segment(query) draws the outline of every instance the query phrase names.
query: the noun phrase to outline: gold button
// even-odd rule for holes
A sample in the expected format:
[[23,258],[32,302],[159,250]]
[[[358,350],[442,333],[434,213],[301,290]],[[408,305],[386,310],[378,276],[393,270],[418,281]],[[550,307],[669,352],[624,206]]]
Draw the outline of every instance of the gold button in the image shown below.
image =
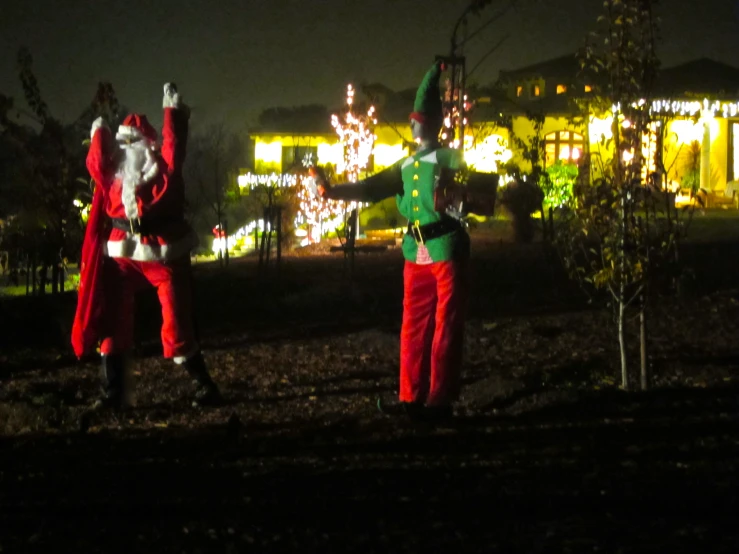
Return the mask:
[[417,197],[419,193],[418,194],[418,190],[414,189],[412,192],[412,196],[415,197]]
[[414,174],[413,179],[417,181],[419,178],[420,177],[416,174]]
[[417,160],[414,164],[414,167],[418,168],[420,164],[419,163]]
[[418,210],[419,212],[419,208],[418,206],[414,206],[413,210],[417,212]]
[[420,220],[415,220],[415,225],[418,226],[420,225]]

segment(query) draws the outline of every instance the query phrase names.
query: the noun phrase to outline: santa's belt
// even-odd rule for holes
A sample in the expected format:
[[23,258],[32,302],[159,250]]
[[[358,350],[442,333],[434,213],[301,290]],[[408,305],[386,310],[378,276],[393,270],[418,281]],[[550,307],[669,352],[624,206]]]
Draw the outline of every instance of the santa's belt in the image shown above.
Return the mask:
[[437,238],[457,231],[462,228],[460,222],[452,218],[446,218],[436,222],[417,226],[413,224],[409,223],[407,229],[407,234],[411,235],[417,243],[423,244],[426,241]]
[[137,234],[145,234],[143,235],[157,234],[167,227],[175,223],[180,223],[184,220],[177,218],[150,218],[143,217],[134,219],[116,218],[110,218],[113,228]]

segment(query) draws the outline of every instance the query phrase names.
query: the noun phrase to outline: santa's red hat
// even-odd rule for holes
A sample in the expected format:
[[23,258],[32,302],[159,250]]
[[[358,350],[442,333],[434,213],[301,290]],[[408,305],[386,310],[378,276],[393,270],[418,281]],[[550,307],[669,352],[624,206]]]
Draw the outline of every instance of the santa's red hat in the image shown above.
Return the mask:
[[133,142],[144,139],[150,142],[156,142],[157,138],[157,133],[153,126],[148,121],[145,115],[132,113],[127,116],[119,127],[116,136],[117,140],[123,142]]

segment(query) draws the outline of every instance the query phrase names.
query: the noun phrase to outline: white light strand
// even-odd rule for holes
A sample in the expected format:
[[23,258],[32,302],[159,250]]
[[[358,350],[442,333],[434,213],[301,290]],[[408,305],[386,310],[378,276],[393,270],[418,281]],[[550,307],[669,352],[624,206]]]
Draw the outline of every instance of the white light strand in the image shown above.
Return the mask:
[[[706,98],[702,101],[694,100],[690,101],[686,100],[657,99],[653,101],[651,105],[651,112],[654,114],[666,114],[680,116],[687,116],[694,117],[698,115],[716,117],[720,116],[725,118],[730,117],[736,117],[739,112],[739,102],[712,100]],[[632,107],[637,108],[641,107],[645,104],[645,100],[639,100],[641,101],[632,103]],[[612,109],[615,113],[621,110],[621,104],[615,104]]]

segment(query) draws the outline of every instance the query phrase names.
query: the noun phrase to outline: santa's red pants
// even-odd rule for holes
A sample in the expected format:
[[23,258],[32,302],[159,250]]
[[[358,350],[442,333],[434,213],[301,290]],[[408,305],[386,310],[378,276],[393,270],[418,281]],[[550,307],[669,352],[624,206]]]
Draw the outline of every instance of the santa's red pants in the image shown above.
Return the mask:
[[192,312],[192,288],[189,256],[166,262],[151,261],[143,262],[122,258],[105,258],[106,327],[101,347],[101,354],[123,353],[133,347],[134,316],[134,296],[136,291],[147,286],[155,287],[161,304],[163,321],[161,335],[164,356],[168,358],[178,357],[188,357],[197,351]]
[[448,405],[459,397],[463,343],[464,323],[467,295],[466,262],[450,261],[421,265],[406,261],[404,271],[404,306],[401,334],[400,387],[400,402],[422,402],[429,406]]

